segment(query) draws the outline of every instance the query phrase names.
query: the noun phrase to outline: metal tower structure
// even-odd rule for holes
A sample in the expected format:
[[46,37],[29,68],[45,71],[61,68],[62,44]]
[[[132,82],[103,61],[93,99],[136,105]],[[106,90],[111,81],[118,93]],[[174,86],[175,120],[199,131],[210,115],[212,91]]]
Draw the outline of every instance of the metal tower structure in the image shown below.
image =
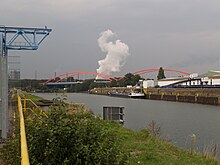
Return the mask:
[[14,27],[0,26],[0,125],[1,135],[0,135],[2,139],[6,139],[7,138],[8,128],[8,50],[37,50],[39,46],[42,42],[49,34],[52,30],[47,28],[48,27],[42,28],[34,28]]

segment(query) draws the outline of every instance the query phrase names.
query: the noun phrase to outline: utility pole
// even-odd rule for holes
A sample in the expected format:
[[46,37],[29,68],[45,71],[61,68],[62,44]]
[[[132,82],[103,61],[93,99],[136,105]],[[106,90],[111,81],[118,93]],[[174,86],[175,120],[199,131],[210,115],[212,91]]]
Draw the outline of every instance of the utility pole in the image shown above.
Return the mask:
[[[0,136],[3,140],[7,138],[8,128],[8,50],[37,50],[39,46],[42,42],[49,34],[52,30],[47,28],[48,27],[42,28],[32,28],[16,27],[12,27],[0,26],[0,128],[1,132]],[[23,43],[19,41],[19,38],[23,39]],[[38,35],[38,40],[37,38]]]
[[7,130],[8,132],[8,67],[7,50],[5,46],[5,39],[3,34],[0,34],[0,42],[1,46],[0,53],[0,86],[1,84],[0,93],[1,94],[0,101],[0,105],[1,109],[0,110],[0,114],[1,120],[0,125],[2,137],[4,140],[7,136],[7,134],[5,131]]

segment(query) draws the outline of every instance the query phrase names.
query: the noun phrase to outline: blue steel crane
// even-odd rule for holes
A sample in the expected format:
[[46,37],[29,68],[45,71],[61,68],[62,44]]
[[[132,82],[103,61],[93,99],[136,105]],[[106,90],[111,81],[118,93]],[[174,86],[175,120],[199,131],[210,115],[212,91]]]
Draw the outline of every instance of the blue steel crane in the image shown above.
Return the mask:
[[45,28],[32,28],[18,27],[14,27],[0,26],[0,127],[1,133],[0,137],[3,139],[7,139],[8,127],[8,50],[37,50],[39,46],[45,38],[49,35],[52,30],[53,29],[48,29],[45,25]]

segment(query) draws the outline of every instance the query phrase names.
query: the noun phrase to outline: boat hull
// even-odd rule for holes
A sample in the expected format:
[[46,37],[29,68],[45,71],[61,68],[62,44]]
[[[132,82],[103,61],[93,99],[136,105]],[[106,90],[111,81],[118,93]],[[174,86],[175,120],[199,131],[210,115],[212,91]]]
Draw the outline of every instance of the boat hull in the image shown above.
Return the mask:
[[145,95],[142,93],[132,93],[129,95],[127,95],[131,98],[145,98]]
[[110,93],[109,95],[113,97],[120,97],[125,98],[129,98],[128,94],[124,93]]

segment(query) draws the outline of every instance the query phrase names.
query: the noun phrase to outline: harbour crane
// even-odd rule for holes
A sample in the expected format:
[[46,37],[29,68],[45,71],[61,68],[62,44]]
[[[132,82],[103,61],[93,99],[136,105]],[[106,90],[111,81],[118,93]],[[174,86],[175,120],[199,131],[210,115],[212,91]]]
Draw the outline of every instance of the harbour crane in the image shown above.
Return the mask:
[[39,46],[45,38],[49,35],[52,30],[53,29],[49,29],[45,26],[44,28],[33,28],[19,27],[15,27],[1,26],[0,24],[0,127],[1,133],[0,137],[3,139],[7,139],[8,127],[8,50],[37,50]]

